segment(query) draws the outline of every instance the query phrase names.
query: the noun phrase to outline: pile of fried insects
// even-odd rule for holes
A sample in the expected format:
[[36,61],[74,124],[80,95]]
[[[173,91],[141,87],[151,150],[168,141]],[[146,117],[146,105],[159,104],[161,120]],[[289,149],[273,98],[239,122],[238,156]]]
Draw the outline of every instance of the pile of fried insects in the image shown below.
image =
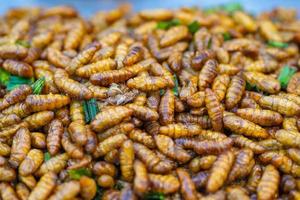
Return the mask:
[[143,10],[133,13],[129,4],[123,4],[112,10],[98,12],[89,19],[83,19],[73,7],[61,6],[49,8],[16,8],[7,11],[0,19],[0,195],[2,200],[80,200],[131,200],[214,199],[243,200],[300,199],[300,57],[298,45],[300,41],[300,22],[296,17],[296,10],[280,8],[254,16],[245,12],[240,4],[230,4],[207,9],[193,8]]

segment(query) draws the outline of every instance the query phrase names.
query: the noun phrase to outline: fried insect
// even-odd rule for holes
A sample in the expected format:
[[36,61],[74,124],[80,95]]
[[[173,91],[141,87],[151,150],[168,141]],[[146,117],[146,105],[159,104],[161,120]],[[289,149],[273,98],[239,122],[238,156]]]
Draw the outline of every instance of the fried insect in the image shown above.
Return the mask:
[[248,194],[247,190],[240,186],[235,186],[231,187],[227,187],[226,190],[227,194],[227,198],[230,200],[239,200],[237,199],[246,200],[250,200],[250,198]]
[[10,59],[7,59],[3,62],[2,67],[9,72],[14,75],[30,78],[33,77],[33,70],[32,66],[24,62]]
[[29,130],[26,128],[20,128],[16,133],[14,137],[13,136],[13,141],[11,149],[11,153],[10,155],[9,162],[12,167],[17,168],[20,164],[25,158],[31,147],[31,143],[30,134]]
[[140,130],[141,129],[134,129],[129,133],[128,137],[133,141],[138,142],[142,144],[143,144],[149,148],[155,148],[155,142],[151,135],[149,135],[149,134],[145,132]]
[[133,180],[134,176],[134,157],[135,159],[133,144],[131,140],[126,140],[122,145],[120,151],[120,162],[122,178],[124,180],[130,182]]
[[203,91],[199,91],[188,97],[187,97],[186,101],[187,99],[187,104],[192,107],[198,108],[203,106],[205,102],[206,93]]
[[4,200],[17,200],[19,199],[13,187],[8,183],[2,182],[4,183],[0,183],[0,188],[1,198]]
[[201,134],[202,129],[201,128],[199,125],[195,124],[186,124],[179,123],[175,124],[170,124],[166,126],[161,126],[159,130],[159,133],[174,138],[189,137]]
[[181,183],[181,194],[183,195],[183,199],[188,200],[196,200],[198,199],[197,195],[197,191],[194,183],[191,178],[189,174],[186,170],[182,168],[178,168],[176,171],[179,179]]
[[16,176],[16,173],[14,169],[8,166],[0,166],[0,176],[1,174],[0,181],[3,182],[7,182],[15,180]]
[[200,125],[203,129],[208,129],[212,127],[211,121],[207,115],[203,116],[191,115],[193,114],[185,113],[179,113],[176,117],[176,122],[187,123],[192,123]]
[[251,137],[262,138],[267,138],[269,135],[265,129],[254,123],[245,119],[243,119],[235,115],[231,114],[224,116],[223,120],[225,128],[227,128],[232,131],[236,133]]
[[300,81],[300,73],[295,73],[291,78],[289,81],[287,88],[287,92],[290,93],[297,95],[300,95],[300,89],[299,85]]
[[32,147],[40,149],[42,149],[46,148],[46,137],[43,133],[39,132],[31,132],[31,143]]
[[209,117],[210,117],[213,130],[217,131],[221,131],[223,128],[223,109],[219,101],[217,96],[212,90],[207,88],[205,91],[205,102],[208,112]]
[[33,149],[29,151],[25,159],[23,160],[18,169],[19,170],[19,174],[23,176],[27,176],[33,173],[37,170],[44,160],[44,156],[42,151],[37,149]]
[[279,173],[276,168],[272,165],[268,165],[265,169],[259,182],[257,187],[257,191],[258,199],[271,199],[275,197],[278,189],[280,176]]
[[30,195],[30,191],[25,184],[21,183],[18,183],[16,186],[16,191],[17,195],[21,200],[25,200],[28,199],[29,195]]
[[0,50],[0,57],[4,59],[21,59],[26,57],[28,52],[28,50],[27,48],[20,45],[12,44],[3,44],[5,45],[1,45]]
[[123,143],[127,138],[127,136],[123,134],[117,134],[119,135],[112,136],[106,139],[98,144],[96,149],[93,153],[93,156],[97,158],[98,157],[103,156],[115,148],[121,147],[121,146]]
[[241,99],[245,90],[246,83],[245,80],[238,75],[237,75],[232,78],[226,93],[225,102],[226,108],[231,109],[237,105],[237,104]]
[[87,136],[86,132],[87,132],[85,125],[79,122],[78,122],[74,121],[76,122],[71,122],[68,128],[68,131],[73,142],[74,142],[80,146],[82,146],[86,144],[87,142]]
[[146,167],[141,161],[137,160],[135,160],[133,165],[134,169],[135,177],[134,175],[133,187],[134,191],[136,191],[138,195],[142,196],[145,192],[146,193],[149,189],[150,184],[148,175]]
[[300,106],[292,101],[291,101],[280,96],[264,96],[260,98],[258,102],[261,107],[272,110],[280,113],[281,114],[288,116],[292,116],[299,115],[300,113]]
[[67,165],[67,161],[69,158],[70,157],[66,154],[68,153],[62,153],[64,154],[60,154],[53,157],[49,160],[43,163],[35,174],[38,176],[42,176],[47,173],[49,172],[53,172],[57,174],[58,173],[62,171],[66,166]]
[[70,99],[68,96],[57,94],[50,94],[46,95],[30,95],[26,97],[25,103],[30,106],[31,110],[35,112],[41,111],[58,109],[63,107],[64,106],[69,104],[71,100]]
[[28,200],[42,200],[47,199],[55,187],[57,176],[56,174],[52,172],[49,172],[44,175],[43,175],[39,181],[30,194],[30,195],[28,198]]
[[87,200],[91,200],[92,199],[96,196],[97,188],[96,182],[92,178],[85,176],[81,176],[79,181],[80,185],[80,195],[83,199]]
[[33,114],[25,118],[24,117],[24,122],[26,122],[28,126],[29,130],[34,130],[42,127],[49,123],[54,117],[54,113],[51,111],[42,111]]
[[26,97],[32,93],[32,89],[30,86],[26,85],[22,85],[14,89],[5,95],[0,101],[0,110],[2,110],[9,107],[10,106],[17,103],[21,102],[26,99]]
[[215,161],[216,161],[217,157],[214,155],[209,155],[201,157],[196,157],[190,161],[189,165],[189,169],[193,172],[196,173],[200,171],[201,170],[206,170],[210,169]]
[[128,80],[127,85],[129,88],[133,88],[147,92],[149,91],[153,91],[165,88],[166,86],[167,88],[167,83],[165,79],[162,77],[146,76],[142,75]]
[[92,76],[94,74],[111,70],[114,70],[116,66],[116,62],[113,60],[109,58],[106,59],[98,61],[87,65],[85,65],[81,67],[76,70],[76,75],[80,76],[78,77],[88,78]]
[[225,97],[227,89],[230,83],[230,79],[229,75],[223,74],[225,75],[219,75],[215,78],[213,83],[212,84],[212,89],[217,96],[220,102],[221,101],[225,98]]
[[255,142],[256,141],[251,140],[248,138],[241,135],[233,135],[229,137],[233,139],[234,145],[235,145],[242,148],[248,148],[252,150],[255,154],[260,154],[267,150],[264,146],[259,143]]
[[72,142],[68,133],[66,132],[65,132],[62,137],[61,142],[63,148],[70,157],[77,159],[83,158],[84,154],[83,150],[79,145],[72,143]]
[[198,79],[198,86],[199,90],[203,91],[206,88],[212,83],[214,79],[217,75],[217,67],[218,63],[214,60],[208,60],[204,65],[199,74]]
[[47,148],[50,154],[53,156],[57,154],[58,154],[59,151],[61,147],[61,139],[64,132],[64,128],[62,123],[60,120],[56,119],[55,119],[50,122],[48,132],[47,139]]
[[108,108],[97,114],[95,118],[91,123],[91,127],[94,131],[99,132],[100,132],[113,126],[118,124],[123,121],[126,117],[130,117],[133,114],[133,110],[128,108],[124,106],[113,106],[109,108]]
[[67,94],[72,97],[80,99],[85,99],[87,100],[92,98],[92,91],[91,91],[84,85],[74,80],[69,78],[67,73],[66,72],[66,71],[59,69],[57,69],[54,76],[55,80],[54,81],[60,91]]
[[0,117],[0,129],[2,129],[6,127],[10,126],[14,124],[16,124],[20,122],[21,122],[21,118],[15,114],[10,114],[8,115],[4,115]]
[[133,116],[134,116],[142,120],[147,121],[154,121],[158,120],[159,116],[157,112],[145,106],[139,105],[137,105],[133,103],[134,104],[127,104],[126,106],[131,109],[133,110]]
[[142,60],[143,58],[143,53],[144,55],[143,48],[141,46],[135,45],[137,46],[132,46],[129,50],[127,55],[124,58],[123,63],[125,66],[129,66],[134,64]]
[[206,187],[207,192],[215,192],[221,187],[222,187],[228,176],[231,168],[234,162],[234,153],[231,151],[227,151],[218,156],[218,157],[211,170],[211,173],[209,177],[207,182]]
[[180,187],[180,183],[178,179],[175,176],[171,175],[167,175],[151,174],[149,173],[148,175],[150,184],[151,184],[153,191],[161,192],[165,194],[168,194],[176,192],[179,188]]
[[300,137],[299,132],[292,131],[281,129],[277,131],[276,131],[275,135],[274,135],[276,139],[277,140],[285,146],[289,147],[293,147],[298,148],[300,147]]
[[163,96],[162,96],[159,107],[160,122],[162,125],[166,125],[172,123],[174,120],[175,99],[175,95],[174,94],[171,90],[167,90]]
[[80,183],[77,181],[73,181],[66,182],[62,184],[57,187],[56,188],[54,192],[49,198],[49,200],[64,199],[71,199],[77,196],[77,195],[80,191]]

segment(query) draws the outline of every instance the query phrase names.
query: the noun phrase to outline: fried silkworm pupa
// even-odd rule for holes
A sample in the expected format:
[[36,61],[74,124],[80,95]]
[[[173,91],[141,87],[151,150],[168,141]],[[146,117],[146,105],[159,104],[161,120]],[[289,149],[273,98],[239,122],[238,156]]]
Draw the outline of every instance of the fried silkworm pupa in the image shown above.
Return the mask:
[[248,175],[251,171],[255,163],[254,159],[253,158],[254,154],[252,150],[250,149],[241,149],[238,153],[236,157],[235,161],[230,172],[228,176],[228,182],[231,182],[237,179],[239,179],[244,177]]
[[296,189],[296,180],[293,176],[289,175],[283,175],[280,182],[280,188],[282,188],[281,190],[285,193],[287,193],[295,189]]
[[225,97],[227,89],[230,83],[230,79],[229,75],[223,74],[225,75],[218,75],[214,80],[212,84],[212,89],[217,96],[220,102],[221,101],[225,98]]
[[299,148],[300,146],[300,137],[299,132],[284,130],[285,129],[281,129],[277,131],[276,130],[275,136],[276,140],[277,140],[285,146],[290,147]]
[[188,162],[191,158],[191,155],[186,151],[175,144],[173,140],[169,137],[164,135],[156,135],[154,136],[156,144],[156,145],[160,152],[169,157],[180,162],[180,163],[184,163]]
[[42,111],[33,114],[25,118],[24,121],[25,122],[28,124],[28,129],[30,130],[34,130],[42,127],[48,124],[54,117],[54,113],[51,111]]
[[188,35],[188,28],[185,26],[175,26],[166,31],[165,33],[162,37],[160,41],[160,46],[163,47],[169,46],[174,44],[179,41],[186,38]]
[[53,48],[48,48],[47,51],[47,58],[51,64],[52,64],[57,67],[62,68],[66,68],[70,62],[71,60],[68,56],[64,55],[60,50]]
[[218,73],[222,74],[223,75],[234,75],[238,74],[238,73],[241,69],[238,67],[232,64],[226,64],[220,63],[217,68]]
[[101,46],[100,43],[95,42],[90,44],[89,45],[75,56],[70,62],[65,69],[69,74],[74,74],[78,68],[82,67],[84,65],[90,61],[94,55],[97,50],[100,49]]
[[0,184],[0,190],[1,198],[4,200],[17,200],[19,199],[14,189],[9,183],[3,182],[1,183]]
[[25,200],[28,199],[29,195],[30,195],[30,191],[25,184],[21,183],[18,183],[16,186],[16,191],[17,195],[21,200]]
[[3,156],[9,156],[11,151],[11,148],[8,144],[0,142],[0,155]]
[[197,191],[194,183],[191,178],[189,174],[185,169],[181,168],[177,168],[176,171],[181,184],[181,194],[183,195],[183,199],[188,200],[196,200],[198,199],[197,195]]
[[185,113],[180,113],[176,115],[176,122],[187,123],[191,123],[200,125],[203,129],[207,129],[211,128],[211,121],[207,115],[203,116],[191,115],[193,114]]
[[209,130],[204,130],[200,133],[202,134],[197,135],[197,137],[196,138],[200,140],[213,140],[220,141],[227,138],[228,137],[224,134],[223,133]]
[[206,95],[205,99],[205,103],[208,111],[208,114],[211,120],[213,130],[217,131],[221,131],[223,128],[223,109],[219,101],[217,96],[212,90],[207,88],[205,91],[205,95]]
[[49,200],[55,200],[60,198],[61,199],[73,199],[80,191],[80,183],[77,181],[73,180],[71,181],[62,183],[62,184],[57,186],[54,192],[49,198]]
[[169,90],[168,89],[162,97],[160,102],[159,109],[160,122],[162,125],[166,125],[172,123],[174,120],[175,101],[175,96],[173,92],[174,91]]
[[283,120],[283,121],[282,125],[283,129],[290,131],[294,131],[298,132],[297,123],[297,119],[292,117],[285,117]]
[[142,144],[143,144],[149,148],[155,148],[155,142],[152,136],[149,134],[139,129],[134,129],[129,133],[128,137],[133,141],[138,142]]
[[6,127],[10,126],[14,124],[16,124],[20,122],[21,122],[21,118],[15,114],[10,114],[8,115],[4,115],[0,117],[0,129],[2,129]]
[[203,91],[204,90],[214,81],[214,79],[217,75],[217,67],[218,63],[214,60],[211,59],[206,62],[200,72],[198,78],[198,86],[199,90]]
[[142,161],[143,161],[149,170],[153,170],[154,167],[161,161],[159,157],[155,154],[156,153],[145,146],[139,143],[134,143],[134,150],[137,157]]
[[141,17],[147,20],[159,20],[157,21],[170,20],[173,16],[173,12],[169,10],[165,9],[150,9],[146,10],[143,10],[138,13]]
[[215,161],[216,161],[217,157],[218,156],[212,155],[208,155],[206,156],[200,157],[196,157],[192,159],[189,163],[189,169],[194,173],[196,173],[200,171],[201,170],[206,170],[210,169]]
[[134,124],[125,122],[123,123],[116,125],[113,127],[106,130],[100,134],[97,135],[98,141],[100,142],[110,137],[111,136],[116,135],[122,133],[127,135],[129,133],[134,129]]
[[42,176],[48,172],[52,172],[56,173],[56,174],[60,172],[65,168],[67,164],[67,159],[68,161],[69,157],[67,153],[62,153],[64,154],[59,154],[55,156],[50,158],[50,160],[44,162],[40,167],[35,174],[38,176]]
[[258,144],[257,142],[250,139],[241,135],[231,135],[230,138],[232,138],[235,145],[242,148],[248,148],[252,150],[255,154],[260,154],[266,151],[267,149],[266,150],[262,144],[261,146],[259,142]]
[[9,44],[3,44],[5,45],[1,45],[0,50],[0,57],[4,59],[21,59],[26,57],[28,52],[28,50],[27,48],[22,46],[23,45]]
[[28,95],[25,101],[26,104],[29,105],[32,111],[35,112],[41,111],[58,109],[63,107],[64,106],[69,104],[71,100],[70,99],[68,96],[57,94],[48,94],[44,95]]
[[114,177],[116,175],[117,171],[116,167],[112,164],[109,163],[105,161],[99,161],[95,163],[94,162],[92,170],[95,175],[100,176],[104,174],[106,174],[112,177]]
[[54,76],[55,80],[54,81],[58,88],[58,89],[64,93],[65,93],[74,98],[83,99],[87,99],[85,100],[91,99],[93,95],[91,91],[85,85],[78,82],[68,77],[68,75],[65,71],[61,69],[57,69]]
[[175,124],[170,124],[166,126],[161,126],[159,130],[159,133],[174,138],[189,137],[201,134],[202,130],[202,129],[199,125],[195,124],[186,124],[179,123]]
[[61,120],[55,119],[50,122],[48,132],[47,139],[47,148],[50,154],[50,155],[54,156],[54,155],[58,154],[59,151],[61,147],[61,142],[62,136],[64,132],[64,128],[62,123]]
[[16,173],[14,169],[8,166],[0,166],[0,176],[1,174],[0,181],[3,182],[8,182],[12,181],[16,179]]
[[42,13],[41,12],[42,17],[48,17],[57,15],[63,17],[69,18],[70,17],[75,17],[77,16],[77,12],[73,7],[69,6],[62,5],[64,6],[57,6],[45,9]]
[[76,75],[80,77],[87,78],[91,77],[94,74],[106,71],[113,70],[114,70],[116,66],[116,62],[113,60],[109,58],[106,59],[98,61],[87,65],[85,65],[81,67],[76,70]]
[[20,85],[20,86],[14,89],[5,95],[0,101],[0,110],[2,110],[9,107],[10,106],[17,103],[21,102],[26,99],[26,97],[32,93],[32,88],[28,85]]
[[237,75],[232,78],[228,88],[227,91],[225,99],[225,104],[227,109],[231,109],[236,106],[241,99],[245,90],[246,83],[244,79],[238,75]]
[[179,180],[174,176],[170,174],[171,175],[167,175],[151,174],[150,173],[148,174],[150,185],[151,183],[152,190],[157,192],[161,192],[165,194],[169,194],[178,191],[180,184]]
[[165,79],[162,77],[146,76],[142,75],[128,80],[127,85],[130,88],[134,88],[145,92],[158,90],[167,87],[167,83]]
[[98,143],[97,135],[91,130],[90,126],[86,126],[86,132],[87,140],[86,144],[84,148],[87,153],[93,153],[95,150]]
[[100,187],[107,188],[113,188],[114,184],[115,186],[115,182],[113,178],[113,177],[110,176],[106,174],[102,175],[97,178],[97,183]]
[[227,198],[229,200],[250,200],[249,194],[248,193],[246,189],[240,186],[230,186],[232,187],[228,187],[226,188]]
[[36,185],[31,192],[29,197],[28,200],[45,199],[47,199],[55,187],[57,179],[57,175],[53,172],[49,172],[45,174],[44,174]]
[[148,175],[146,167],[141,161],[137,160],[135,160],[133,165],[134,169],[135,177],[134,175],[133,187],[134,191],[140,196],[141,196],[145,193],[150,189],[150,184]]
[[234,153],[231,151],[227,151],[218,156],[218,157],[211,170],[211,173],[208,179],[206,187],[207,192],[215,192],[221,187],[222,187],[228,176],[230,172],[230,170],[234,162]]
[[80,20],[76,20],[78,21],[73,21],[73,22],[69,31],[68,32],[64,41],[64,49],[68,50],[71,49],[75,49],[80,45],[80,41],[83,39],[86,29],[85,31],[85,27],[82,21]]
[[193,107],[198,108],[203,106],[205,102],[205,97],[206,95],[204,91],[199,91],[197,92],[192,95],[188,97],[187,97],[186,101],[189,106]]
[[282,116],[278,113],[270,110],[266,110],[250,108],[244,108],[242,109],[237,109],[236,114],[241,117],[257,124],[263,126],[274,126],[279,125],[281,124],[283,120]]
[[12,142],[11,152],[9,160],[10,165],[16,169],[25,158],[31,147],[31,144],[30,133],[28,129],[23,127],[18,130],[13,138],[13,144]]
[[91,123],[91,127],[94,131],[99,132],[118,124],[123,121],[126,117],[129,117],[133,114],[133,110],[128,108],[124,106],[113,106],[111,107],[106,109],[97,114],[95,118]]
[[126,106],[131,109],[133,110],[133,116],[134,116],[142,120],[147,121],[157,121],[159,117],[158,113],[156,111],[149,108],[145,106],[141,105],[137,105],[133,103],[131,104],[127,104]]
[[88,200],[92,200],[96,195],[97,189],[97,185],[94,179],[91,178],[86,176],[81,176],[79,180],[80,186],[80,195],[83,199]]
[[18,178],[19,179],[21,183],[23,183],[31,190],[35,187],[37,182],[36,181],[35,177],[33,175],[25,176],[27,177],[19,175]]
[[246,187],[248,191],[253,192],[255,192],[260,181],[261,177],[263,173],[263,169],[262,169],[261,165],[257,164],[255,164],[251,171],[251,172],[248,179]]
[[265,169],[262,176],[260,181],[259,182],[257,187],[257,191],[258,199],[271,199],[275,198],[276,195],[278,190],[280,178],[280,175],[276,168],[272,165],[268,165]]
[[18,169],[20,175],[25,176],[29,175],[35,172],[40,166],[43,162],[44,160],[44,156],[42,151],[37,149],[33,149],[29,151],[25,159],[23,160]]
[[123,180],[130,182],[133,180],[134,176],[134,160],[135,158],[133,144],[131,140],[126,140],[122,145],[120,151],[120,165],[122,177]]
[[33,70],[32,66],[24,62],[10,59],[6,59],[2,65],[3,68],[10,73],[14,75],[30,78],[33,77]]
[[299,85],[300,81],[300,73],[298,72],[296,73],[295,73],[289,81],[287,88],[287,92],[290,93],[297,95],[300,95],[300,89]]
[[192,58],[191,62],[191,66],[193,69],[198,71],[199,70],[203,67],[203,65],[207,60],[212,59],[215,57],[215,53],[213,51],[209,50],[201,50],[201,51],[196,53],[196,55]]
[[289,148],[287,151],[287,155],[295,162],[299,165],[300,165],[300,150],[295,148]]
[[300,105],[297,104],[283,97],[279,96],[271,95],[273,96],[262,96],[258,101],[258,103],[261,107],[275,111],[279,113],[288,116],[286,117],[291,117],[300,114]]
[[65,132],[62,137],[61,142],[63,148],[70,157],[73,158],[78,159],[83,158],[84,154],[82,147],[76,144],[72,143],[68,132]]
[[127,138],[127,136],[123,134],[117,134],[119,135],[115,135],[108,138],[98,144],[96,149],[93,153],[93,156],[97,158],[101,156],[103,156],[109,152],[116,148],[119,148]]
[[31,143],[32,147],[40,149],[42,149],[46,148],[46,137],[43,133],[39,132],[31,132]]
[[74,121],[76,122],[71,122],[68,128],[68,131],[73,142],[74,142],[80,146],[84,146],[87,142],[87,136],[86,132],[87,132],[85,125],[79,122]]
[[269,135],[265,129],[254,123],[245,119],[244,119],[232,114],[230,114],[224,116],[223,120],[225,128],[227,128],[232,131],[236,133],[251,137],[260,138],[267,138]]
[[133,46],[129,49],[128,53],[125,57],[123,61],[123,63],[125,66],[129,66],[134,64],[142,60],[144,55],[143,48],[141,46],[135,45]]

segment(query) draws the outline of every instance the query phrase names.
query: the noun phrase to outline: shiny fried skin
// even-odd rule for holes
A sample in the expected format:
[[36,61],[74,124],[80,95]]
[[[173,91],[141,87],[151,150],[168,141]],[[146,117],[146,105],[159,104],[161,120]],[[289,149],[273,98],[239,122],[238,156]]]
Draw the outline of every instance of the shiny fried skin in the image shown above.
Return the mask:
[[203,91],[206,88],[212,83],[214,79],[217,75],[217,71],[216,71],[218,63],[214,60],[208,60],[204,65],[199,74],[198,79],[198,86],[199,90]]
[[100,134],[97,135],[98,141],[100,142],[108,138],[108,137],[122,133],[127,135],[130,132],[134,129],[134,124],[125,122],[123,123],[121,123],[113,127],[106,130]]
[[137,160],[135,160],[133,165],[135,174],[133,184],[133,188],[136,193],[140,196],[141,196],[149,190],[149,188],[150,184],[148,175],[146,167],[141,161]]
[[113,106],[109,108],[108,108],[97,114],[95,118],[91,123],[91,127],[94,131],[99,132],[100,132],[113,126],[118,124],[124,120],[125,118],[130,116],[133,114],[133,110],[128,108],[124,106]]
[[85,176],[81,176],[79,181],[80,185],[80,195],[83,199],[88,200],[90,200],[94,198],[96,194],[97,190],[97,186],[95,180],[89,177]]
[[269,135],[265,129],[254,123],[245,119],[243,119],[235,115],[230,115],[232,114],[228,115],[225,115],[223,119],[224,124],[225,128],[227,128],[232,131],[236,132],[236,133],[251,137],[260,138],[267,138]]
[[178,177],[181,183],[181,194],[183,195],[183,199],[188,200],[197,200],[197,191],[194,183],[191,178],[189,174],[185,169],[181,168],[177,168],[176,172],[177,172]]
[[163,36],[160,41],[160,46],[163,47],[169,46],[172,45],[177,42],[187,37],[188,35],[188,30],[186,26],[175,26],[171,28],[163,35]]
[[43,200],[48,198],[55,186],[57,178],[57,176],[56,174],[52,172],[47,172],[49,173],[44,174],[39,181],[30,194],[28,200]]
[[43,133],[37,132],[31,132],[31,143],[32,147],[40,149],[42,149],[46,148],[46,137]]
[[41,176],[49,172],[59,173],[61,171],[65,168],[67,164],[67,160],[69,159],[69,155],[68,157],[67,153],[62,153],[64,154],[60,154],[53,157],[49,160],[43,163],[36,173],[35,174],[39,176]]
[[1,183],[0,184],[0,188],[1,198],[4,200],[17,200],[19,199],[13,187],[8,183],[3,182]]
[[268,165],[265,169],[263,173],[262,177],[257,187],[257,191],[258,199],[262,200],[266,199],[270,199],[274,198],[276,194],[278,189],[280,176],[279,173],[275,167],[271,165]]
[[166,175],[152,174],[148,174],[150,184],[151,184],[153,190],[159,192],[161,192],[165,194],[168,194],[176,192],[179,188],[180,187],[180,183],[178,179],[175,176],[171,175]]
[[81,67],[76,70],[76,75],[80,76],[78,77],[88,78],[92,76],[94,74],[106,71],[113,70],[115,69],[116,65],[115,61],[109,58],[108,59],[100,60],[96,62],[86,65],[85,65]]
[[8,166],[0,166],[0,176],[1,174],[0,181],[3,182],[7,182],[12,181],[16,179],[16,173],[13,168],[12,168]]
[[82,99],[86,99],[87,100],[92,98],[92,91],[91,91],[84,85],[74,80],[69,78],[66,72],[66,71],[58,69],[57,69],[54,76],[54,81],[56,85],[61,92],[65,93],[74,98]]
[[91,75],[90,78],[91,83],[95,85],[106,86],[110,85],[112,83],[117,83],[126,81],[134,76],[132,73],[124,68],[123,68],[119,70],[113,70],[101,72]]
[[142,47],[141,47],[137,45],[129,49],[128,53],[125,57],[123,61],[123,63],[125,66],[129,66],[134,64],[142,60],[140,59],[143,59],[143,51]]
[[226,92],[230,82],[230,78],[229,75],[223,74],[225,75],[219,75],[215,78],[213,83],[212,84],[212,89],[217,96],[219,100],[220,101],[221,101],[225,98]]
[[299,132],[295,131],[290,131],[283,129],[277,130],[274,136],[276,139],[277,140],[285,146],[290,147],[299,148],[300,146],[300,137]]
[[22,85],[14,89],[5,95],[0,101],[0,110],[7,108],[12,105],[22,101],[26,99],[26,97],[32,93],[32,90],[30,86],[26,85]]
[[46,95],[30,95],[26,97],[25,103],[30,106],[31,110],[35,112],[49,110],[58,109],[63,107],[64,106],[69,104],[70,103],[70,99],[68,96],[57,94],[50,94]]
[[215,161],[216,161],[217,157],[214,155],[209,155],[201,157],[196,157],[191,160],[189,164],[189,169],[194,173],[196,173],[200,171],[201,170],[206,170],[210,169]]
[[33,77],[33,70],[32,66],[24,62],[10,59],[6,59],[2,65],[3,68],[9,72],[14,75],[30,78]]
[[244,72],[243,75],[245,78],[245,79],[249,84],[254,85],[259,89],[266,92],[270,94],[278,93],[280,90],[280,85],[279,81],[274,78],[271,77],[258,72]]
[[238,75],[237,75],[232,78],[226,93],[225,102],[226,108],[231,109],[240,101],[245,90],[246,82]]
[[300,73],[298,72],[299,73],[295,73],[290,80],[287,87],[287,92],[297,95],[300,95],[300,89],[299,85],[300,81]]
[[201,128],[199,125],[195,124],[186,124],[179,123],[175,124],[170,124],[166,126],[161,126],[159,130],[159,133],[174,138],[189,137],[201,134],[202,129]]
[[133,116],[134,116],[142,120],[147,121],[154,121],[158,120],[159,116],[157,112],[145,106],[141,105],[137,105],[133,103],[134,104],[127,104],[126,106],[131,109],[133,110]]
[[159,107],[160,122],[162,125],[166,125],[172,123],[174,120],[175,99],[175,97],[172,91],[168,89],[162,97],[160,102]]
[[142,144],[143,144],[149,148],[155,148],[155,142],[151,135],[149,135],[149,134],[145,132],[140,130],[141,129],[133,129],[129,134],[128,136],[132,141],[141,143]]
[[116,175],[117,171],[116,167],[114,165],[104,161],[99,161],[95,163],[94,162],[93,169],[92,168],[93,172],[93,173],[99,176],[104,175],[102,174],[106,174],[113,177]]
[[21,183],[18,183],[16,186],[16,191],[17,195],[21,200],[25,200],[28,199],[29,195],[30,195],[30,191],[25,184]]
[[20,121],[21,123],[21,118],[15,114],[10,114],[8,115],[4,115],[0,117],[0,129],[2,129],[8,126],[19,123]]
[[263,126],[274,126],[279,125],[281,124],[283,120],[282,116],[278,113],[273,111],[267,110],[258,109],[250,108],[245,108],[241,109],[237,109],[236,114],[241,117],[257,124]]
[[61,142],[63,148],[70,157],[77,159],[83,158],[84,154],[83,150],[79,145],[72,143],[72,142],[68,133],[66,132],[65,132],[62,137]]
[[242,148],[248,148],[252,150],[255,154],[260,154],[267,150],[268,149],[265,149],[263,145],[260,145],[260,143],[258,143],[248,138],[241,135],[233,135],[229,138],[232,138],[235,145]]
[[129,88],[133,88],[141,90],[146,92],[151,91],[153,91],[161,89],[167,87],[167,83],[165,79],[163,77],[145,76],[139,76],[128,80],[127,85]]
[[103,156],[115,148],[117,148],[121,146],[123,142],[127,139],[127,136],[123,134],[117,134],[119,135],[112,136],[106,139],[98,144],[95,151],[93,152],[93,156],[97,158],[101,156]]
[[42,163],[44,158],[43,152],[41,150],[35,149],[33,149],[29,151],[26,157],[22,162],[19,167],[19,174],[23,176],[26,176],[31,174],[35,172],[39,167]]
[[49,198],[49,200],[53,200],[60,199],[65,200],[74,198],[80,191],[80,183],[77,181],[73,181],[75,180],[67,182],[60,184],[62,185],[57,186],[54,192]]
[[87,131],[85,125],[79,122],[74,121],[76,122],[71,122],[68,128],[68,131],[73,142],[74,142],[80,146],[84,146],[87,142]]
[[61,139],[64,132],[64,128],[62,123],[61,120],[55,119],[50,122],[48,132],[47,139],[47,148],[50,154],[53,156],[57,154],[58,154],[59,151],[61,147]]
[[6,59],[21,59],[26,57],[28,52],[28,50],[27,48],[20,45],[10,44],[4,44],[6,45],[1,45],[0,50],[0,57]]
[[11,152],[9,160],[10,165],[16,169],[25,158],[31,147],[31,144],[30,133],[28,129],[23,127],[18,130],[13,138],[13,143],[11,148]]
[[250,200],[250,198],[248,194],[247,189],[246,191],[243,187],[237,186],[233,187],[227,187],[226,189],[227,195],[227,199],[230,200]]
[[176,122],[187,123],[194,123],[199,125],[204,129],[208,129],[212,127],[211,121],[207,115],[203,116],[191,115],[193,114],[185,113],[179,113],[176,117],[175,116]]
[[44,126],[50,122],[54,117],[54,113],[51,111],[42,111],[33,114],[25,118],[24,119],[24,123],[25,121],[28,125],[28,127],[30,130],[34,130]]
[[211,89],[206,89],[205,92],[206,96],[205,98],[205,102],[208,112],[208,114],[211,120],[213,130],[218,131],[222,131],[223,127],[223,108],[222,108],[217,96]]
[[208,179],[206,187],[207,192],[215,192],[223,185],[227,178],[229,174],[231,168],[234,162],[234,153],[231,151],[227,151],[218,156],[218,157],[211,170],[211,173]]
[[84,148],[87,153],[93,153],[95,150],[98,143],[97,135],[91,130],[90,126],[86,126],[86,134],[87,140],[86,144]]
[[126,140],[122,145],[120,151],[120,165],[122,177],[123,180],[130,182],[133,180],[134,176],[134,162],[135,158],[133,144],[131,140]]
[[197,107],[201,107],[203,106],[205,102],[205,98],[206,94],[204,91],[201,91],[197,92],[190,96],[188,96],[186,100],[187,100],[187,104],[192,107],[199,108]]

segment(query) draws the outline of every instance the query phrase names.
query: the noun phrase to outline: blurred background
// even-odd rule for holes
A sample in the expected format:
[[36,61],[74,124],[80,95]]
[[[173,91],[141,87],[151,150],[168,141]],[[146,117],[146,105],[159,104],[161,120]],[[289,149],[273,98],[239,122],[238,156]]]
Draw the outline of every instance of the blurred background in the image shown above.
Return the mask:
[[88,17],[97,11],[100,10],[110,9],[115,7],[119,4],[123,2],[127,2],[132,3],[134,10],[139,10],[147,8],[175,8],[183,6],[197,6],[205,8],[231,2],[238,2],[242,4],[246,10],[254,14],[266,10],[270,10],[275,7],[280,6],[297,9],[299,14],[300,8],[300,0],[233,0],[235,1],[229,0],[125,0],[127,1],[119,0],[1,0],[0,13],[3,14],[7,10],[13,7],[24,6],[38,6],[49,7],[57,5],[66,4],[72,5],[78,9],[83,16]]

